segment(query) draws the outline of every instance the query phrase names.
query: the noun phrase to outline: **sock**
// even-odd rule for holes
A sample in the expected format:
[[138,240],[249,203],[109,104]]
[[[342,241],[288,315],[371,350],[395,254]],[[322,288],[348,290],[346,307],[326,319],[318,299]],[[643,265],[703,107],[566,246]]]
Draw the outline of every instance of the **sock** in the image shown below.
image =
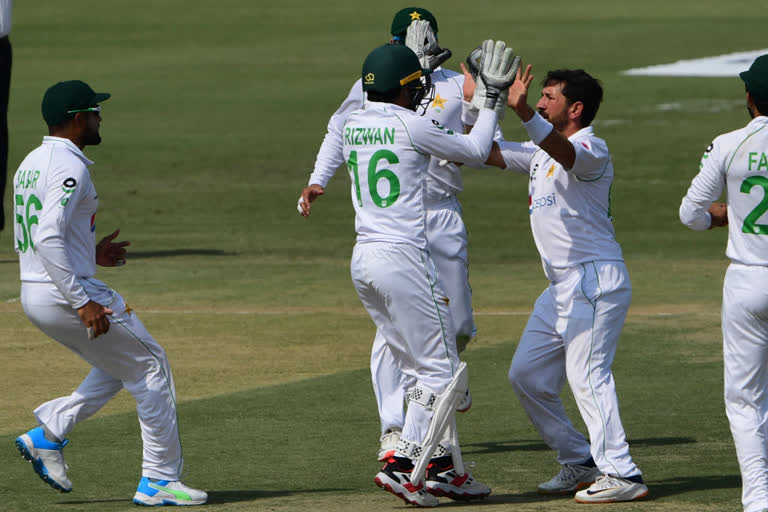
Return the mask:
[[596,463],[595,463],[593,458],[591,456],[587,461],[582,464],[581,465],[589,467],[596,467]]

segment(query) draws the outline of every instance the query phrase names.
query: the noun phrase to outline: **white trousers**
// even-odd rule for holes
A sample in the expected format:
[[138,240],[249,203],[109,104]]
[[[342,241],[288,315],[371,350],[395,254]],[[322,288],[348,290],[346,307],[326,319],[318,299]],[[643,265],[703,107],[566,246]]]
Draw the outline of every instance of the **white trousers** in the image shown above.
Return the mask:
[[722,322],[724,357],[724,380],[725,406],[739,462],[743,484],[742,501],[745,512],[759,511],[768,508],[768,286],[768,267],[731,264],[726,273],[723,292]]
[[43,332],[77,354],[94,368],[71,395],[55,399],[39,406],[34,412],[39,424],[45,427],[58,438],[64,439],[76,424],[93,415],[124,387],[135,398],[143,443],[142,476],[165,480],[179,480],[183,462],[177,422],[175,389],[170,367],[164,350],[150,335],[132,310],[128,310],[122,297],[98,280],[90,279],[81,281],[92,300],[112,309],[109,332],[93,340],[88,339],[86,329],[71,305],[63,304],[54,285],[41,283],[22,283],[21,304],[28,318]]
[[[509,379],[525,411],[548,445],[557,452],[557,459],[560,464],[580,464],[592,457],[602,473],[623,477],[634,476],[641,473],[632,460],[619,414],[618,402],[611,367],[631,297],[631,285],[625,265],[621,261],[588,262],[573,268],[547,271],[552,283],[538,298],[511,363]],[[559,396],[567,379],[590,436],[591,446],[569,420]]]
[[[437,270],[437,275],[444,288],[449,299],[449,307],[452,315],[457,343],[461,350],[476,333],[472,310],[471,297],[472,293],[468,277],[468,248],[467,233],[462,217],[461,207],[455,196],[439,202],[427,204],[426,221],[426,230],[429,246],[429,252]],[[384,335],[377,329],[371,355],[371,369],[372,381],[380,417],[382,434],[390,428],[402,429],[405,417],[404,398],[406,390],[415,384],[415,377],[405,374],[397,366]]]
[[[459,365],[451,313],[444,299],[446,295],[437,277],[436,270],[428,252],[410,245],[372,242],[356,244],[351,261],[351,278],[361,301],[384,338],[394,363],[404,374],[412,376],[418,387],[440,394],[451,381]],[[413,402],[405,415],[401,438],[421,446],[432,416],[432,412]]]

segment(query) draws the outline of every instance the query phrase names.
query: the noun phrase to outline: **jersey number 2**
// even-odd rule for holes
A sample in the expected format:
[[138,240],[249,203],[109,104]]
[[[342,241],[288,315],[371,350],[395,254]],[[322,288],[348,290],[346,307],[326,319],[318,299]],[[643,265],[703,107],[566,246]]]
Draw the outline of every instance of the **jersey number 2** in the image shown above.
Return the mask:
[[16,222],[20,225],[23,236],[23,241],[16,239],[19,251],[23,253],[29,248],[34,249],[34,244],[31,237],[31,227],[39,222],[37,215],[30,215],[30,209],[34,206],[37,211],[42,210],[42,205],[38,198],[33,194],[30,195],[24,209],[24,197],[20,194],[15,194],[15,204],[26,214],[16,213]]
[[[399,158],[392,152],[388,150],[378,150],[372,155],[367,168],[368,188],[371,198],[374,204],[379,207],[384,208],[388,207],[395,203],[399,196],[400,192],[400,182],[395,173],[388,169],[381,169],[377,171],[377,166],[380,160],[385,160],[390,164],[399,164]],[[352,151],[347,162],[349,172],[355,186],[356,198],[358,206],[362,207],[363,203],[361,193],[358,166],[357,151]],[[386,179],[389,183],[389,194],[385,197],[381,197],[378,191],[377,184],[380,179]]]
[[763,198],[758,204],[746,217],[742,228],[742,232],[751,234],[768,235],[768,225],[764,224],[757,224],[756,222],[768,209],[768,178],[761,176],[751,176],[743,181],[740,188],[740,192],[749,194],[752,188],[756,186],[763,188],[764,193]]

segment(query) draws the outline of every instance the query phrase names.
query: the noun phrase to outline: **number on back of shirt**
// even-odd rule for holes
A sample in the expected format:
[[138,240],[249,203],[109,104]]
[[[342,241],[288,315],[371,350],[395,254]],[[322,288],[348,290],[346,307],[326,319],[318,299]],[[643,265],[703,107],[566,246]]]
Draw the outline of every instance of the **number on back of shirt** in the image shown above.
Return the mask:
[[[400,163],[399,157],[389,150],[383,149],[375,152],[367,163],[358,161],[358,154],[356,150],[351,152],[347,164],[349,172],[355,188],[356,200],[359,207],[363,207],[368,201],[368,196],[375,206],[385,208],[393,205],[397,200],[400,194],[400,182],[396,174],[390,169],[383,166],[390,167]],[[360,175],[359,170],[360,166],[367,170],[366,178],[367,186],[366,200],[362,198]],[[386,161],[379,170],[380,161]]]
[[742,182],[740,189],[741,193],[749,194],[754,186],[763,188],[763,198],[757,205],[745,218],[742,228],[742,232],[752,234],[764,235],[768,234],[768,224],[757,224],[757,220],[768,210],[768,178],[761,176],[751,176]]
[[42,210],[42,205],[39,199],[34,194],[30,194],[25,203],[24,196],[20,194],[15,194],[16,216],[16,221],[19,225],[23,236],[23,240],[17,239],[17,245],[20,252],[24,253],[30,248],[34,250],[34,245],[31,235],[31,229],[33,225],[38,224],[38,216],[33,214],[33,208],[37,211]]

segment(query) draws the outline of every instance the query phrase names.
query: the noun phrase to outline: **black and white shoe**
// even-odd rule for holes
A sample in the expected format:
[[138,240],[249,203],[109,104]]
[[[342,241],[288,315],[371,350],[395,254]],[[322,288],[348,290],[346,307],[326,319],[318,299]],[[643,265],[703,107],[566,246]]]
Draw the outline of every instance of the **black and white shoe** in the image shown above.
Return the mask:
[[458,475],[454,468],[452,457],[448,455],[431,459],[427,469],[426,486],[429,493],[435,496],[446,497],[456,500],[468,500],[484,498],[491,494],[491,489],[486,485],[476,480],[467,471],[462,475]]
[[402,499],[407,503],[422,507],[434,507],[438,505],[438,499],[431,494],[427,493],[423,482],[416,486],[411,483],[411,476],[414,466],[411,460],[407,458],[393,456],[387,460],[381,471],[377,474],[374,480],[376,485]]

